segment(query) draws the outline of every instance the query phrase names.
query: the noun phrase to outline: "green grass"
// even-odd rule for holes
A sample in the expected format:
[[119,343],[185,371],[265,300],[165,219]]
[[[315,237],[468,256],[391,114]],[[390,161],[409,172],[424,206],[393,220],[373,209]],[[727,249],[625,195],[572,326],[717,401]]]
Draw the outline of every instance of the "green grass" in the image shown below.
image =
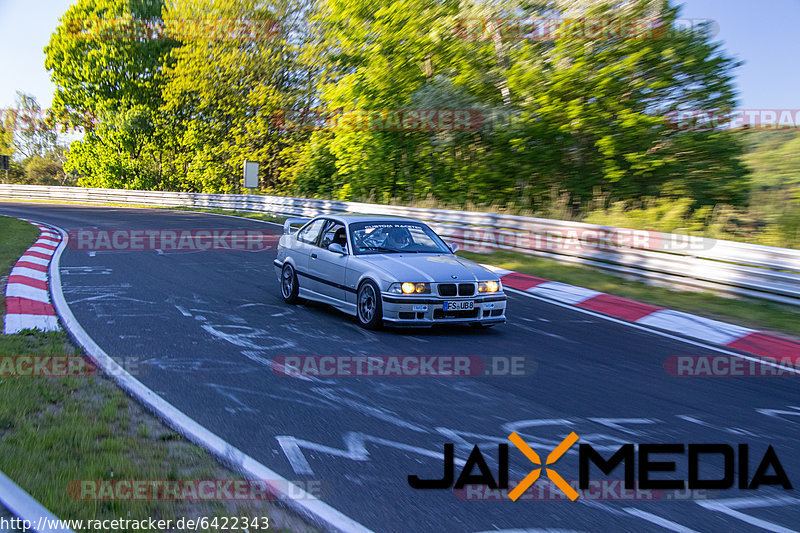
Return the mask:
[[[132,479],[143,480],[166,479],[242,479],[242,475],[223,467],[205,450],[188,442],[128,397],[111,379],[99,373],[89,377],[0,377],[0,470],[61,519],[110,519],[119,518],[142,519],[171,519],[200,517],[268,516],[273,530],[309,531],[314,529],[273,502],[157,502],[85,501],[74,499],[67,490],[71,481],[85,479]],[[14,335],[0,335],[0,356],[39,355],[72,355],[79,353],[64,332],[45,332],[30,330]],[[0,277],[4,277],[18,257],[36,238],[38,230],[29,224],[0,216]]]
[[603,273],[595,269],[579,265],[566,265],[550,260],[513,252],[476,253],[460,251],[458,254],[472,260],[550,280],[571,284],[630,299],[681,311],[697,314],[743,326],[771,331],[800,338],[800,313],[787,306],[751,300],[729,298],[704,292],[679,291],[654,286]]
[[[0,216],[0,280],[7,276],[12,266],[18,259],[31,245],[38,236],[39,232],[38,228],[26,222],[17,219],[4,216]],[[4,287],[4,283],[0,283],[0,304],[0,309],[4,309],[5,292]]]

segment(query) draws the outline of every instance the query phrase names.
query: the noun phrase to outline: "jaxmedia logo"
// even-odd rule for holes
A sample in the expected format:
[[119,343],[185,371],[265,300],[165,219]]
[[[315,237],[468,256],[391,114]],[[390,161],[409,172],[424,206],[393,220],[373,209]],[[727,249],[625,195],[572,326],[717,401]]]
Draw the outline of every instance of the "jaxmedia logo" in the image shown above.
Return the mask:
[[125,229],[113,230],[93,229],[69,230],[68,248],[80,251],[248,251],[262,251],[272,249],[280,238],[275,234],[266,230],[196,229],[192,230],[148,229]]
[[479,356],[456,356],[376,355],[370,356],[332,355],[276,356],[270,363],[271,370],[277,375],[287,377],[430,377],[529,376],[538,369],[538,364],[535,360],[522,356],[491,356],[484,359]]
[[[598,481],[591,478],[592,464],[608,477],[621,465],[625,468],[622,489],[636,491],[665,490],[673,491],[696,490],[725,490],[733,487],[738,478],[737,488],[744,490],[755,490],[762,486],[775,485],[791,491],[792,485],[773,447],[768,446],[751,477],[750,473],[750,452],[748,444],[740,444],[736,447],[722,443],[703,444],[661,443],[622,444],[610,457],[605,458],[590,444],[580,444],[578,448],[579,472],[577,489],[563,478],[552,466],[580,439],[573,431],[543,460],[516,432],[509,434],[508,439],[535,467],[519,482],[507,492],[500,493],[514,503],[542,478],[542,473],[572,502],[581,496],[578,490],[585,491]],[[415,489],[454,489],[457,495],[468,486],[474,491],[481,487],[504,491],[509,490],[509,445],[501,442],[497,448],[497,479],[493,474],[478,445],[473,447],[457,478],[455,474],[454,443],[445,443],[444,449],[443,475],[441,479],[422,479],[416,475],[408,475],[408,484]],[[686,456],[685,471],[679,471],[677,459],[656,458],[660,455]],[[723,477],[701,477],[701,473],[722,466]],[[678,473],[675,479],[653,478],[661,473]]]

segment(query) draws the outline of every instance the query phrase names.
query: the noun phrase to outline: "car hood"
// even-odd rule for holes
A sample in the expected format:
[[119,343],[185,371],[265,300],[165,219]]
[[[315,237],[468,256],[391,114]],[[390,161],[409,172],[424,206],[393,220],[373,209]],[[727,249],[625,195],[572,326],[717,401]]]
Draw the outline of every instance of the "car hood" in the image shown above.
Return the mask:
[[359,257],[366,263],[386,273],[388,279],[394,281],[433,282],[464,282],[498,280],[498,276],[493,272],[472,261],[450,254],[435,255],[431,254],[399,254],[380,254]]

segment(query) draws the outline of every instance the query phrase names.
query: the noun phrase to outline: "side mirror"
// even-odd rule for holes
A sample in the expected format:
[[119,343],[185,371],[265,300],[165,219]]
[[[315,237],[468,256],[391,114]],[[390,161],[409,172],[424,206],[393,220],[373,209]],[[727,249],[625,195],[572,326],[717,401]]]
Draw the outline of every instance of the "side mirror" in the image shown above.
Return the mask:
[[332,243],[328,246],[328,250],[337,253],[344,255],[348,254],[347,253],[343,247],[340,244],[336,243]]
[[454,242],[449,242],[448,245],[452,251],[453,253],[457,252],[460,247],[459,247],[458,243]]

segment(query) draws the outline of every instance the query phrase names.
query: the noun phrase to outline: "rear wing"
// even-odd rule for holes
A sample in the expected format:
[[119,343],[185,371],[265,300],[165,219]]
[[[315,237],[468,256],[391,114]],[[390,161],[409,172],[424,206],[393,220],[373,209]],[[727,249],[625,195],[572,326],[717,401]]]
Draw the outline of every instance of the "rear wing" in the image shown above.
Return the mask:
[[291,234],[292,230],[291,225],[301,225],[306,223],[312,219],[309,218],[288,218],[284,223],[284,234]]

